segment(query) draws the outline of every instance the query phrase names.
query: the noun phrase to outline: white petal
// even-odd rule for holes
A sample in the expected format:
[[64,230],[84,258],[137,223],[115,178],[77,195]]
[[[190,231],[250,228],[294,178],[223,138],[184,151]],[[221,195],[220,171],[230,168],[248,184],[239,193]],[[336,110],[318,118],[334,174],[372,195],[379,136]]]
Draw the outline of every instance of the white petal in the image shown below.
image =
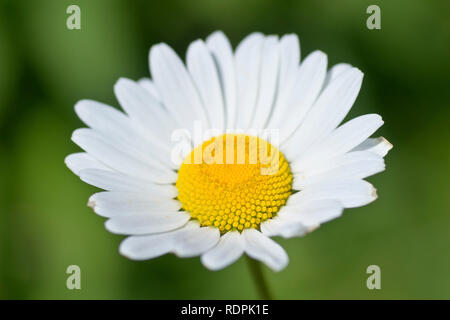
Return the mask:
[[343,206],[339,201],[335,200],[330,200],[326,199],[324,200],[312,201],[298,204],[298,205],[291,208],[288,206],[283,207],[291,210],[280,210],[280,217],[289,222],[286,224],[295,223],[300,223],[304,226],[308,228],[315,228],[322,224],[338,217],[342,215],[343,210]]
[[242,233],[245,245],[245,252],[252,258],[263,262],[274,271],[279,271],[286,267],[289,261],[289,259],[286,253],[282,247],[274,241],[264,235],[260,232],[254,229],[245,229]]
[[278,127],[283,118],[285,118],[285,114],[284,114],[289,106],[288,101],[292,95],[298,72],[300,59],[300,50],[298,38],[295,34],[290,34],[282,37],[279,44],[280,50],[279,84],[274,107],[268,123],[269,128]]
[[289,92],[292,88],[295,82],[297,74],[296,70],[298,69],[300,61],[300,46],[298,38],[296,34],[287,34],[282,37],[280,41],[280,71],[279,75],[280,87],[281,90],[288,89],[285,91]]
[[102,192],[92,195],[89,200],[88,205],[93,208],[96,213],[102,216],[107,217],[145,213],[151,211],[166,211],[175,212],[181,209],[181,203],[178,201],[168,196],[161,196],[161,193],[156,194],[124,192],[112,192]]
[[264,235],[269,236],[280,236],[286,238],[301,237],[314,230],[317,226],[313,228],[309,228],[299,222],[293,222],[288,219],[282,219],[280,218],[276,220],[269,220],[264,222],[265,226],[263,231],[262,227],[261,229]]
[[328,199],[333,200],[337,200],[341,202],[345,208],[349,208],[363,206],[373,201],[377,198],[376,189],[369,183],[363,180],[346,180],[334,180],[328,181],[328,180],[308,186],[303,190],[290,196],[287,203],[289,205],[294,205],[303,202],[322,200]]
[[342,215],[343,209],[341,203],[335,200],[322,200],[318,201],[314,201],[285,206],[281,209],[276,218],[268,220],[261,224],[261,231],[268,236],[280,236],[286,238],[298,237],[303,236],[319,227],[323,223],[327,222]]
[[105,228],[109,231],[117,234],[140,235],[145,234],[158,233],[173,230],[182,226],[187,223],[190,218],[190,214],[182,211],[174,212],[155,211],[145,213],[137,214],[114,216],[105,222]]
[[137,155],[132,152],[132,150],[127,150],[127,144],[122,144],[118,141],[108,142],[106,137],[99,132],[89,129],[84,128],[75,130],[72,135],[72,140],[83,149],[101,162],[114,169],[123,173],[131,175],[135,177],[142,177],[158,183],[171,183],[175,182],[177,178],[177,174],[168,168],[155,167],[153,163],[150,165],[146,162],[136,158]]
[[[156,98],[149,93],[150,92],[136,82],[126,78],[120,78],[115,84],[114,89],[117,99],[129,116],[144,128],[157,126],[158,130],[161,126],[160,121],[168,121],[168,126],[176,127],[176,124],[172,120],[167,111]],[[169,140],[166,133],[165,138],[161,140],[165,141]],[[166,128],[162,128],[164,133]]]
[[218,70],[222,88],[222,95],[224,98],[226,113],[226,128],[234,128],[236,117],[236,94],[237,89],[234,58],[231,46],[225,35],[221,32],[215,32],[207,38],[207,45],[214,57]]
[[[303,204],[295,204],[297,205],[284,206],[280,211],[278,215],[273,219],[265,221],[261,226],[261,231],[267,236],[280,236],[284,238],[302,237],[318,228],[320,224],[314,224],[306,225],[297,217],[300,213],[300,206]],[[264,223],[264,229],[262,228]]]
[[118,138],[120,138],[128,142],[133,141],[136,137],[137,133],[132,122],[125,114],[114,108],[105,104],[96,101],[88,100],[81,100],[76,103],[75,107],[75,111],[81,120],[87,125],[92,128],[109,135],[113,135]]
[[172,252],[175,245],[175,238],[176,234],[185,230],[193,228],[198,228],[198,224],[189,221],[187,224],[180,228],[175,230],[158,234],[133,236],[126,238],[121,244],[119,250],[122,255],[134,260],[143,260],[150,259]]
[[355,68],[352,68],[343,72],[333,81],[326,87],[317,100],[305,120],[289,139],[282,145],[285,154],[288,158],[292,159],[301,154],[308,147],[320,141],[331,133],[345,117],[355,101],[361,86],[363,76],[362,72]]
[[201,261],[205,267],[211,270],[217,270],[222,269],[226,267],[236,261],[244,252],[244,248],[240,233],[236,231],[230,231],[223,235],[217,245],[210,250],[205,253],[201,256]]
[[153,82],[153,81],[148,78],[142,78],[138,80],[138,84],[140,85],[149,92],[152,96],[154,98],[159,101],[161,101],[161,99],[158,92],[156,87]]
[[168,253],[172,250],[173,244],[172,240],[173,232],[169,232],[160,234],[141,236],[131,236],[127,238],[120,244],[119,251],[120,253],[130,259],[135,260],[145,260],[155,258]]
[[304,189],[306,186],[327,180],[352,179],[363,179],[380,172],[384,170],[385,166],[383,158],[376,154],[368,151],[354,151],[342,155],[324,162],[318,162],[314,167],[294,174],[293,189],[300,190]]
[[393,145],[383,137],[380,137],[376,138],[369,138],[353,149],[353,151],[368,151],[376,154],[381,156],[382,157],[386,156],[386,155],[390,149],[392,149]]
[[121,78],[116,83],[114,87],[116,96],[121,105],[124,109],[136,123],[140,124],[139,129],[145,132],[148,140],[159,149],[170,150],[169,143],[173,130],[179,128],[180,124],[176,122],[172,116],[163,105],[150,94],[150,93],[137,83],[129,79]]
[[263,43],[264,43],[264,36],[259,33],[252,33],[243,40],[237,47],[235,56],[236,68],[238,103],[236,123],[236,128],[241,129],[248,129],[256,106],[259,87],[260,68],[261,64]]
[[[81,100],[75,106],[76,113],[87,125],[106,136],[108,141],[114,141],[115,146],[143,160],[143,161],[156,167],[167,168],[169,153],[169,147],[160,145],[162,144],[158,141],[147,139],[143,133],[136,128],[136,124],[131,119],[121,112],[109,106],[90,100]],[[124,80],[119,82],[117,86],[125,90],[119,83],[127,83],[128,81]],[[138,95],[132,92],[129,94],[135,97],[129,101],[135,99]],[[126,101],[122,101],[125,105],[130,104]],[[134,105],[137,103],[130,103]]]
[[177,256],[182,257],[193,257],[201,254],[207,251],[217,244],[220,238],[220,233],[217,228],[207,227],[203,227],[199,228],[194,228],[177,233],[175,237],[175,243],[173,251]]
[[349,64],[344,63],[340,63],[335,65],[327,72],[327,75],[324,84],[323,88],[324,90],[326,86],[337,78],[337,76],[338,76],[344,72],[352,68],[353,67]]
[[327,57],[322,51],[315,51],[306,57],[298,70],[293,89],[282,105],[274,114],[270,127],[276,129],[280,129],[281,142],[285,141],[296,129],[302,123],[320,92],[326,75]]
[[365,140],[371,135],[380,127],[382,126],[383,122],[380,116],[376,114],[368,114],[353,119],[347,122],[335,130],[326,138],[310,148],[293,161],[293,167],[303,168],[307,168],[317,163],[317,161],[323,161],[343,154],[355,147]]
[[174,185],[166,184],[156,184],[150,181],[135,177],[132,177],[122,173],[95,169],[86,169],[80,171],[80,178],[85,182],[99,188],[111,191],[132,192],[145,192],[153,196],[169,197],[173,198],[177,196],[178,192]]
[[150,64],[152,77],[164,104],[174,118],[185,128],[189,129],[193,128],[194,122],[199,121],[208,128],[210,127],[205,110],[197,91],[190,76],[182,62],[172,48],[163,43],[158,45],[154,45],[150,51]]
[[[285,225],[282,218],[280,220],[280,216],[277,214],[278,215],[271,219],[269,219],[261,223],[260,228],[261,232],[265,235],[269,237],[275,236],[279,236],[280,235],[284,225]],[[280,211],[287,207],[285,206],[284,206]]]
[[88,169],[98,169],[110,171],[111,169],[104,165],[87,153],[83,152],[71,154],[65,158],[65,162],[69,169],[77,175],[79,175],[81,170]]
[[250,127],[257,129],[263,129],[267,123],[272,111],[278,89],[279,71],[280,49],[277,36],[267,36],[264,40],[261,63],[259,82],[259,88],[256,107]]
[[224,132],[225,127],[224,100],[223,98],[217,69],[212,56],[205,44],[202,40],[198,40],[190,44],[187,53],[187,67],[196,87],[198,90],[202,101],[206,109],[211,126],[211,128],[217,129],[221,132]]
[[[286,238],[301,237],[314,230],[318,227],[317,225],[312,227],[308,227],[304,225],[299,221],[295,221],[289,216],[283,216],[277,215],[274,219],[270,219],[265,221],[261,224],[261,232],[268,237],[279,236]],[[280,212],[288,210],[294,210],[294,214],[299,214],[298,206],[284,206],[280,211]]]

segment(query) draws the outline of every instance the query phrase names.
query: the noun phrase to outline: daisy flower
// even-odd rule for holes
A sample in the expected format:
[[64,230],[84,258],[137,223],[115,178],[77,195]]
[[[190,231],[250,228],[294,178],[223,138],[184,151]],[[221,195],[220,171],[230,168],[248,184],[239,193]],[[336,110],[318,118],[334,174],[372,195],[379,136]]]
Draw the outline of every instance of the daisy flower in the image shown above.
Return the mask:
[[[364,206],[377,198],[375,187],[362,179],[385,170],[384,157],[393,145],[382,137],[369,138],[384,123],[378,114],[367,114],[341,124],[357,97],[363,78],[362,72],[348,64],[338,64],[327,70],[327,56],[321,51],[312,52],[301,63],[298,37],[292,33],[281,37],[252,33],[243,40],[234,51],[223,32],[215,32],[206,39],[192,42],[187,50],[186,65],[168,45],[162,43],[152,46],[149,56],[151,77],[139,80],[119,79],[113,89],[124,112],[96,101],[82,100],[75,105],[75,112],[88,127],[73,131],[72,140],[86,152],[70,154],[65,160],[67,166],[85,182],[105,190],[91,196],[88,203],[98,215],[106,217],[105,227],[110,232],[129,236],[120,245],[119,252],[130,259],[145,260],[172,253],[180,257],[200,256],[204,266],[213,270],[223,269],[245,254],[276,271],[282,270],[288,263],[288,254],[271,237],[300,237],[342,214],[343,209]],[[198,136],[193,135],[196,125],[209,131],[208,135]],[[181,135],[184,142],[177,152],[174,143]]]

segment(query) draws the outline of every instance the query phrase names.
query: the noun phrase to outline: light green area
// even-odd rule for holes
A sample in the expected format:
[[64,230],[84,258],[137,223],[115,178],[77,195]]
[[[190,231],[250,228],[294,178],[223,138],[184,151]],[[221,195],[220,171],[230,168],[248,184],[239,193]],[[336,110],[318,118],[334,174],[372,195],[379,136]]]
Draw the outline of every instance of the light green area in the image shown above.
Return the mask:
[[[290,255],[290,265],[283,271],[276,274],[264,268],[276,297],[285,299],[330,298],[382,299],[403,298],[450,298],[450,137],[449,122],[450,26],[448,1],[388,1],[346,0],[337,2],[310,0],[191,1],[47,0],[37,1],[1,0],[0,8],[0,298],[77,299],[178,299],[185,298],[198,299],[257,298],[244,258],[223,271],[213,272],[203,269],[198,258],[184,259],[168,256],[145,262],[130,261],[119,255],[117,248],[123,237],[110,234],[104,229],[103,221],[86,206],[87,198],[96,190],[82,182],[64,166],[63,160],[66,155],[80,150],[70,141],[71,132],[82,125],[72,109],[78,99],[90,98],[116,105],[112,87],[119,77],[139,78],[148,75],[147,57],[150,46],[162,41],[170,43],[183,57],[188,43],[219,29],[228,34],[234,46],[252,30],[275,34],[297,33],[300,38],[303,57],[319,48],[328,54],[329,63],[347,62],[358,66],[365,74],[363,88],[350,116],[373,112],[381,114],[386,122],[379,134],[388,138],[395,146],[386,159],[387,171],[370,179],[378,190],[379,200],[366,207],[347,210],[342,218],[328,223],[304,238],[279,241]],[[70,263],[80,265],[82,272],[82,291],[67,291],[65,270]],[[371,3],[381,6],[382,30],[371,31],[365,27],[366,9]],[[81,31],[66,30],[66,7],[71,4],[80,4],[82,16]],[[382,291],[370,291],[365,287],[366,267],[372,264],[380,265]]]

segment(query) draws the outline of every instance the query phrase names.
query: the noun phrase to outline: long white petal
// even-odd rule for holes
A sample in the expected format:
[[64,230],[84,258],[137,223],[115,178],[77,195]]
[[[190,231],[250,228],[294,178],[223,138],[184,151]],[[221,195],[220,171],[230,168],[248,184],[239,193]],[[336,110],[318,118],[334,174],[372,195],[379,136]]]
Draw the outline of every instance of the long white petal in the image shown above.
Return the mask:
[[270,128],[279,126],[287,111],[289,106],[288,101],[292,96],[298,72],[300,60],[300,47],[298,37],[294,34],[289,34],[282,37],[279,44],[280,50],[279,85],[273,110],[266,126]]
[[161,193],[157,194],[153,194],[129,192],[114,192],[109,191],[105,192],[100,192],[93,195],[89,198],[88,205],[93,208],[96,213],[105,217],[110,217],[122,215],[128,215],[146,213],[156,211],[164,211],[177,212],[181,207],[181,203],[169,196],[161,196]]
[[252,33],[243,40],[237,47],[235,57],[237,82],[238,104],[236,119],[236,129],[248,129],[256,107],[259,87],[259,81],[262,56],[262,51],[264,40],[264,36],[259,33]]
[[269,237],[278,236],[285,238],[302,237],[319,227],[317,226],[311,227],[309,228],[298,221],[291,221],[291,219],[278,217],[279,218],[266,221],[264,223],[264,228],[262,223],[261,226],[261,230],[263,234]]
[[160,211],[156,212],[152,212],[137,214],[132,214],[124,216],[114,216],[105,222],[105,228],[112,233],[130,235],[138,235],[156,233],[164,232],[176,229],[187,223],[190,218],[190,214],[182,211],[174,212],[169,212]]
[[71,154],[65,158],[65,162],[68,168],[77,175],[79,175],[81,170],[88,169],[99,169],[103,170],[110,171],[111,169],[97,160],[86,152],[81,152],[72,154]]
[[359,180],[337,179],[339,180],[323,181],[308,186],[303,190],[290,196],[287,203],[289,205],[294,205],[303,202],[322,200],[328,199],[340,201],[343,204],[344,208],[349,208],[363,206],[373,201],[377,198],[376,189],[369,183],[363,180]]
[[[286,238],[301,237],[318,228],[319,224],[307,226],[300,221],[292,219],[291,215],[285,214],[283,215],[278,215],[274,218],[266,221],[261,224],[261,232],[268,237],[279,236]],[[294,206],[292,205],[290,206],[286,206],[281,209],[279,213],[291,212],[293,216],[299,214],[299,205]]]
[[236,108],[237,86],[236,79],[234,58],[231,45],[225,35],[220,31],[212,34],[208,37],[206,42],[209,49],[213,55],[218,70],[226,112],[226,128],[232,129],[235,127],[236,115]]
[[175,230],[158,234],[145,235],[131,236],[125,239],[120,245],[119,250],[122,255],[134,260],[145,260],[154,258],[172,252],[175,245],[175,238],[176,234],[192,228],[198,228],[198,224],[191,222],[189,222],[180,228]]
[[116,96],[121,105],[139,127],[135,129],[145,132],[147,138],[154,146],[167,151],[170,147],[168,146],[173,130],[180,128],[180,123],[176,122],[173,117],[163,105],[146,90],[137,83],[129,79],[121,78],[116,83],[114,87]]
[[145,260],[155,258],[163,255],[169,253],[172,249],[173,245],[172,238],[173,236],[171,232],[156,234],[155,235],[135,236],[131,236],[127,238],[120,244],[119,251],[120,253],[130,259],[135,260]]
[[298,69],[300,62],[300,44],[298,38],[296,34],[287,34],[282,37],[280,41],[280,71],[279,75],[280,83],[280,89],[289,92],[293,88],[296,78],[297,74],[296,70]]
[[282,144],[285,155],[290,159],[295,159],[295,157],[303,153],[305,149],[323,139],[331,133],[336,128],[346,115],[355,101],[361,86],[363,75],[361,71],[355,68],[352,68],[343,72],[333,81],[326,87],[317,100],[305,120],[301,125],[287,141]]
[[323,223],[327,222],[342,215],[343,207],[340,201],[324,199],[326,200],[312,201],[292,205],[284,206],[275,219],[268,220],[261,224],[261,229],[264,234],[268,236],[280,236],[286,238],[298,237],[303,236],[319,227]]
[[242,232],[242,236],[244,240],[245,248],[245,252],[252,258],[263,262],[274,271],[279,271],[286,267],[289,261],[287,254],[281,246],[260,232],[254,229],[246,229]]
[[159,102],[161,101],[161,98],[154,83],[151,79],[147,78],[142,78],[138,80],[138,84],[142,86],[145,89]]
[[173,198],[177,196],[178,192],[175,186],[170,184],[156,184],[150,181],[140,178],[130,176],[122,173],[97,169],[86,169],[79,172],[81,180],[102,189],[111,191],[130,192],[146,192],[149,194],[157,196],[158,195]]
[[322,141],[311,147],[305,152],[297,157],[297,159],[293,161],[293,167],[306,168],[317,163],[317,161],[323,161],[344,154],[360,144],[375,132],[378,128],[382,126],[383,122],[380,116],[376,114],[368,114],[353,119],[345,123],[335,130],[327,137]]
[[297,205],[297,212],[292,210],[284,211],[280,210],[280,217],[288,219],[289,223],[296,223],[298,222],[308,228],[314,228],[322,224],[338,217],[342,215],[343,210],[343,206],[339,201],[335,200],[330,200],[326,199],[324,200],[312,201]]
[[187,53],[187,64],[188,70],[200,95],[202,101],[206,109],[211,126],[211,128],[218,129],[221,133],[224,132],[225,126],[224,101],[220,84],[218,72],[211,54],[205,44],[202,40],[197,40],[190,44]]
[[131,175],[135,177],[142,177],[158,183],[172,183],[176,181],[177,177],[175,172],[167,168],[163,168],[155,165],[155,163],[150,164],[142,159],[135,159],[136,155],[128,148],[126,144],[119,144],[119,141],[109,142],[107,137],[102,134],[91,129],[86,129],[85,128],[75,130],[72,135],[72,140],[83,149],[101,162],[114,169],[123,173]]
[[[134,121],[118,110],[104,104],[89,100],[81,100],[75,106],[75,110],[78,116],[90,127],[101,133],[106,137],[108,141],[114,142],[116,147],[127,151],[140,158],[145,162],[153,165],[157,167],[166,168],[170,161],[166,161],[169,156],[169,148],[167,142],[163,144],[157,139],[148,139],[144,133],[137,128]],[[139,104],[138,94],[132,91],[128,94],[134,97],[122,102],[125,105],[135,105]],[[124,84],[132,81],[123,80],[118,82],[117,87],[122,88],[118,91],[124,91],[129,92],[120,83]],[[137,84],[130,83],[131,88]],[[146,111],[150,114],[150,109]]]
[[120,78],[116,83],[114,87],[116,96],[121,105],[127,113],[132,119],[141,124],[143,128],[149,130],[153,136],[157,137],[164,142],[170,140],[170,131],[179,126],[179,123],[175,122],[173,118],[162,104],[144,88],[136,82],[126,78]]
[[393,145],[383,137],[380,137],[376,138],[369,138],[353,149],[353,151],[368,151],[374,153],[383,157],[392,149]]
[[293,188],[297,190],[303,190],[306,186],[327,180],[352,179],[363,179],[384,170],[385,166],[383,158],[377,154],[367,151],[353,151],[334,158],[323,161],[318,161],[313,167],[307,168],[303,168],[299,167],[294,170],[294,177]]
[[323,89],[324,89],[341,74],[346,71],[352,68],[353,67],[349,64],[345,63],[339,63],[330,68],[330,69],[327,73],[326,80],[325,78]]
[[270,127],[276,129],[280,129],[281,142],[286,141],[304,120],[306,116],[320,92],[326,75],[327,57],[322,51],[315,51],[309,54],[301,64],[298,70],[293,89],[290,94],[283,103],[282,109],[281,107],[273,115]]
[[134,125],[130,118],[120,111],[108,105],[92,100],[79,100],[75,106],[75,111],[81,120],[90,127],[96,130],[123,140],[130,142],[134,140],[139,133],[134,129]]
[[236,261],[244,252],[244,246],[241,237],[240,233],[236,231],[230,231],[223,235],[217,245],[210,250],[205,253],[201,256],[201,261],[205,267],[211,270],[219,270],[224,268]]
[[[261,232],[268,237],[279,236],[281,235],[287,222],[289,222],[282,218],[278,215],[273,218],[265,221],[261,223],[260,228]],[[304,228],[306,234],[306,229],[302,226],[303,230]],[[284,207],[280,210],[282,210],[287,207]]]
[[220,233],[217,228],[209,227],[203,227],[199,228],[194,228],[177,233],[175,237],[175,245],[173,251],[177,256],[182,257],[193,257],[201,254],[207,251],[217,244],[220,238]]
[[261,67],[259,81],[259,87],[256,107],[251,121],[250,128],[257,129],[263,129],[265,126],[272,112],[273,107],[275,103],[276,95],[278,90],[279,78],[280,47],[277,36],[269,36],[264,39],[264,42],[262,52]]
[[151,48],[149,58],[152,77],[164,104],[171,114],[179,124],[183,124],[183,128],[192,129],[195,121],[200,121],[205,127],[209,128],[210,126],[205,109],[201,101],[197,90],[190,76],[183,63],[172,48],[163,43],[155,45]]

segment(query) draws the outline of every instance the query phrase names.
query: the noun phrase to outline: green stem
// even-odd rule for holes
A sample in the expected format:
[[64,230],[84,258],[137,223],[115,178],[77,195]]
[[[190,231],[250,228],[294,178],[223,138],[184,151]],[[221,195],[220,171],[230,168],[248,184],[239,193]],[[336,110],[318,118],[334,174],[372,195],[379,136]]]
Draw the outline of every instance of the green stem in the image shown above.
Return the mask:
[[261,299],[266,300],[272,300],[272,296],[268,287],[267,282],[262,271],[261,263],[258,261],[246,256],[249,268],[253,278],[256,287]]

